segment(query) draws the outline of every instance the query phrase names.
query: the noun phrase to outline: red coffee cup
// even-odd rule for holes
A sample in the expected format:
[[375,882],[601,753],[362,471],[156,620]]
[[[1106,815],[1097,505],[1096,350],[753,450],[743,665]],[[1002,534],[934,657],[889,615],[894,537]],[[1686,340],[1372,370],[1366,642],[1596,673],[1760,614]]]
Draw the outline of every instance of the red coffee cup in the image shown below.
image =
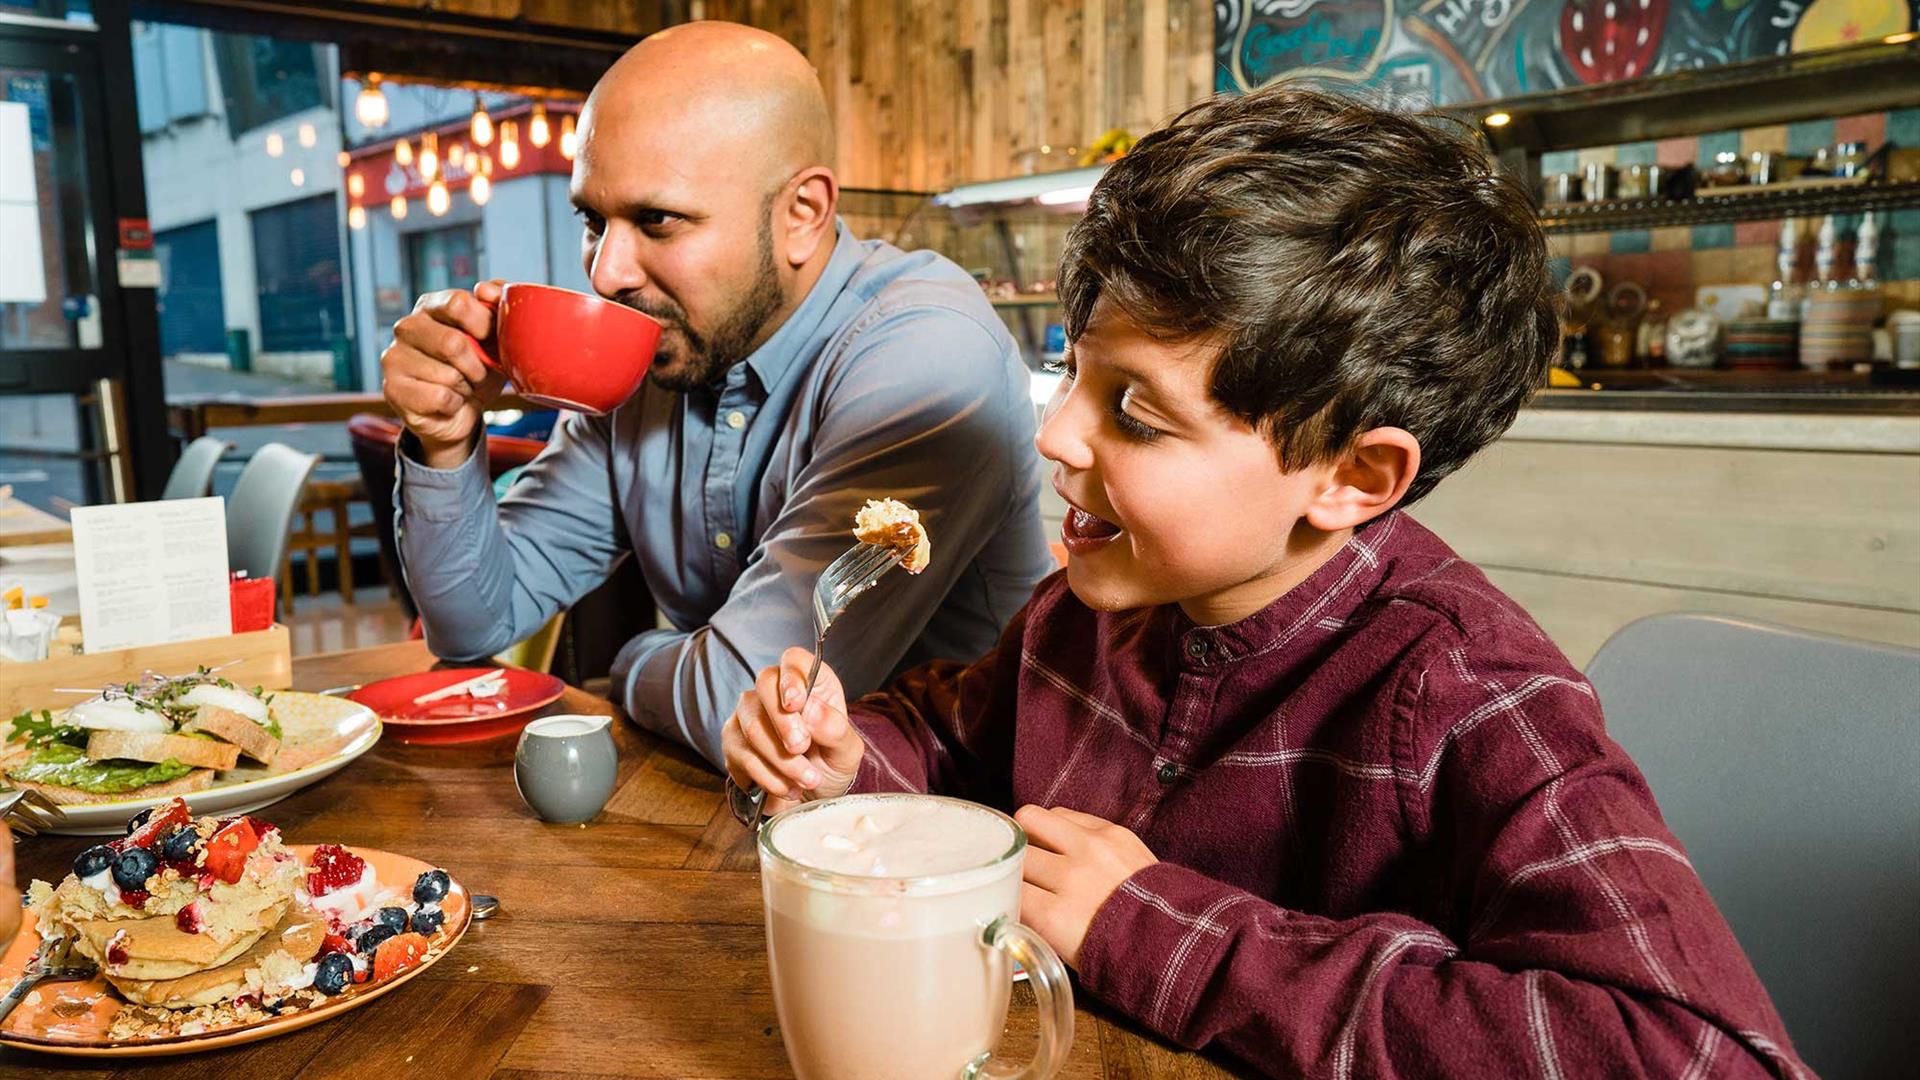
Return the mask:
[[639,387],[653,359],[662,328],[655,319],[635,309],[594,296],[540,284],[514,283],[505,285],[496,309],[495,333],[479,350],[488,366],[504,374],[519,395],[542,405],[602,415],[624,403]]

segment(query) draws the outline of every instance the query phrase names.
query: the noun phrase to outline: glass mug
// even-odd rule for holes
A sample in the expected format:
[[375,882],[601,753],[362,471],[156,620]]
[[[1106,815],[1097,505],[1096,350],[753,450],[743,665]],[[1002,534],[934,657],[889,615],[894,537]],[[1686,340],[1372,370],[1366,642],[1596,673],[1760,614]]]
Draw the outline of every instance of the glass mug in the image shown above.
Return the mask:
[[[1011,817],[959,799],[913,794],[872,794],[799,804],[766,821],[757,835],[775,1006],[789,1058],[798,1080],[910,1080],[983,1077],[1043,1080],[1056,1074],[1072,1042],[1073,996],[1059,957],[1037,934],[1017,921],[1027,837]],[[1023,1068],[990,1054],[1004,1027],[1015,960],[1027,971],[1040,1015],[1040,1042],[1033,1061]],[[835,833],[842,851],[853,850],[843,832],[870,846],[877,861],[894,860],[897,877],[877,865],[864,874],[826,868],[794,856],[810,828],[839,821],[862,822]],[[1006,844],[994,854],[925,872],[938,841],[911,852],[863,825],[918,820],[892,834],[903,842],[993,828]]]

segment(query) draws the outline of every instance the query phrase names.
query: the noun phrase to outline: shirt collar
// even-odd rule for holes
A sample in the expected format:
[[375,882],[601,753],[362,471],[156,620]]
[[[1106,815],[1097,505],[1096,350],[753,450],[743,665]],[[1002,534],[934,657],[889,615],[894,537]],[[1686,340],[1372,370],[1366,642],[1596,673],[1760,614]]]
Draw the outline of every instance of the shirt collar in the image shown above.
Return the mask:
[[836,217],[834,248],[827,265],[802,302],[778,329],[743,362],[764,390],[772,390],[791,372],[797,358],[812,351],[804,348],[862,261],[863,253],[842,220]]
[[1260,611],[1231,624],[1203,628],[1192,621],[1176,604],[1171,606],[1173,644],[1185,666],[1209,667],[1272,650],[1309,635],[1325,621],[1343,622],[1387,574],[1388,560],[1381,552],[1402,521],[1400,511],[1393,511],[1357,529],[1344,546],[1313,573]]

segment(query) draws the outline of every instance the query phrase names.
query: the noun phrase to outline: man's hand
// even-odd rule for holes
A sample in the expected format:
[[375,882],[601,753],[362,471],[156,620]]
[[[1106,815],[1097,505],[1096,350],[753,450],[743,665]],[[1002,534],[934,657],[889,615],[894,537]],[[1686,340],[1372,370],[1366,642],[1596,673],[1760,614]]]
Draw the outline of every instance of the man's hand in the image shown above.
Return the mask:
[[22,907],[20,895],[16,884],[13,845],[10,833],[4,824],[0,824],[0,951],[4,950],[18,932],[22,922]]
[[814,657],[808,650],[795,647],[784,652],[780,666],[762,669],[754,690],[744,693],[721,734],[728,775],[743,789],[756,784],[767,792],[766,812],[772,814],[798,801],[831,798],[844,794],[855,778],[866,744],[847,718],[844,691],[832,669],[823,663],[810,699],[805,695],[805,677]]
[[1050,944],[1065,963],[1077,969],[1082,944],[1095,914],[1114,891],[1137,871],[1159,861],[1132,831],[1095,816],[1065,808],[1047,809],[1028,804],[1014,815],[1031,840],[1024,862],[1024,880],[1020,918]]
[[458,467],[472,452],[474,434],[482,428],[484,408],[500,395],[505,378],[484,363],[478,343],[494,334],[494,311],[504,287],[500,281],[479,282],[474,291],[450,290],[421,296],[413,312],[395,323],[393,341],[381,357],[384,397],[420,442],[425,466],[442,469]]

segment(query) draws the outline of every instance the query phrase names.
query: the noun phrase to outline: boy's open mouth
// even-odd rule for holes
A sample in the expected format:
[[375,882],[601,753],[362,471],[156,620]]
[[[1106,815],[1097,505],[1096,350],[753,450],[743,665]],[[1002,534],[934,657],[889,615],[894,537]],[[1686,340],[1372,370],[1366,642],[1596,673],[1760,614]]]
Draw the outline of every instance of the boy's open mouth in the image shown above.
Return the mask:
[[1070,550],[1083,550],[1111,540],[1123,532],[1118,525],[1100,518],[1076,507],[1069,507],[1062,529],[1063,540]]

